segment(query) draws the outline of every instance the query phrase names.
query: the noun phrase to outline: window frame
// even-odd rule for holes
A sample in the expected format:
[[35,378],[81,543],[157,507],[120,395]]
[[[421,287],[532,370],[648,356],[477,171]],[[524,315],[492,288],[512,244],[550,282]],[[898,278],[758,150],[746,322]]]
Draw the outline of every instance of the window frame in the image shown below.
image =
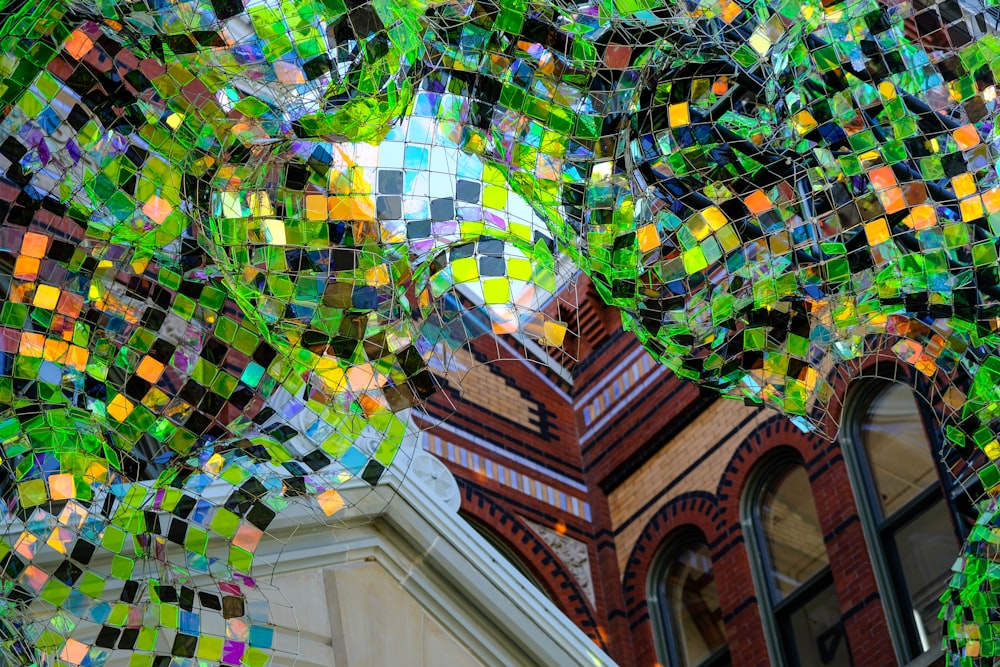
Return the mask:
[[[756,464],[745,486],[739,506],[741,523],[762,625],[769,654],[772,664],[802,667],[798,655],[789,656],[787,648],[795,646],[791,625],[786,619],[828,587],[833,587],[833,574],[827,551],[827,565],[781,599],[775,602],[780,592],[776,589],[772,574],[775,570],[767,546],[761,512],[763,499],[777,477],[798,466],[810,477],[800,453],[790,447],[783,447]],[[815,494],[811,496],[815,508]],[[849,642],[846,647],[850,655]]]
[[[923,396],[911,385],[875,377],[856,379],[847,389],[841,420],[840,442],[869,557],[883,604],[883,611],[898,664],[910,667],[922,667],[934,664],[945,655],[940,645],[933,642],[927,651],[918,652],[919,640],[916,627],[904,612],[913,610],[897,546],[892,541],[900,528],[923,514],[941,500],[945,503],[956,540],[956,552],[967,536],[967,529],[963,529],[963,516],[955,503],[965,491],[961,481],[949,486],[946,481],[951,474],[939,456],[943,443],[932,411]],[[897,385],[907,389],[912,393],[937,473],[937,480],[898,509],[890,516],[884,516],[872,468],[860,429],[862,418],[879,395],[893,386]]]
[[[668,667],[677,667],[682,664],[680,657],[680,650],[675,623],[670,613],[667,576],[670,568],[686,550],[694,546],[702,545],[709,547],[708,540],[702,531],[693,525],[686,525],[673,531],[660,547],[653,559],[647,578],[647,604],[653,633],[655,650],[659,661]],[[727,645],[714,651],[699,663],[686,667],[721,667],[732,664],[727,634]],[[714,558],[711,563],[714,583]]]

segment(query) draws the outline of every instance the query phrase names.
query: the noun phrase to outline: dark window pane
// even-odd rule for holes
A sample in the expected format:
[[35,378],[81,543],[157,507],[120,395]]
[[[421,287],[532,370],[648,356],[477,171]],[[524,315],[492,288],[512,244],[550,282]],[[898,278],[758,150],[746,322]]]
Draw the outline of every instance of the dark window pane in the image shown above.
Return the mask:
[[888,385],[871,401],[860,422],[861,441],[873,475],[883,517],[890,517],[930,485],[937,482],[938,475],[915,397],[911,389],[902,385]]
[[787,620],[787,626],[793,637],[799,665],[805,667],[818,666],[847,667],[852,665],[846,637],[843,630],[838,600],[832,585],[824,588],[806,602],[789,613]]
[[774,602],[778,602],[828,565],[827,554],[807,474],[802,466],[793,466],[783,473],[765,495],[760,510],[760,518],[769,558],[772,568],[770,573],[776,594]]
[[669,567],[667,574],[667,596],[669,608],[669,620],[680,663],[683,667],[696,667],[726,645],[726,639],[716,586],[711,568],[710,552],[705,544],[699,544],[683,551]]
[[909,521],[895,532],[894,539],[911,604],[922,652],[939,644],[941,635],[941,620],[936,617],[941,607],[938,599],[944,590],[955,558],[957,543],[952,522],[945,502],[941,500]]

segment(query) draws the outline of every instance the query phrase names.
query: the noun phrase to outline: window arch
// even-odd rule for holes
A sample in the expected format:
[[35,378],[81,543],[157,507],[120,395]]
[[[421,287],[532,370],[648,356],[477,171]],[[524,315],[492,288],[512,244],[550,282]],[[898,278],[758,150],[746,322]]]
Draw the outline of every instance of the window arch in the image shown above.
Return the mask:
[[772,663],[797,667],[826,666],[845,667],[852,664],[824,540],[807,473],[800,459],[791,454],[782,454],[764,461],[752,475],[741,505],[741,513],[759,606]]
[[672,536],[654,560],[650,572],[647,597],[659,661],[671,667],[729,667],[731,660],[712,565],[711,555],[704,534],[692,527],[685,527]]
[[869,379],[855,382],[849,389],[843,417],[842,444],[853,490],[899,663],[929,664],[940,656],[941,620],[936,617],[940,609],[939,597],[950,574],[957,549],[965,538],[975,515],[969,497],[977,497],[978,480],[970,469],[954,468],[957,478],[948,472],[949,462],[939,460],[940,443],[932,414],[910,387],[881,380]]
[[544,595],[551,600],[555,601],[551,593],[524,561],[522,557],[496,533],[477,518],[467,514],[463,513],[463,517],[470,525],[478,533],[520,573],[529,581]]

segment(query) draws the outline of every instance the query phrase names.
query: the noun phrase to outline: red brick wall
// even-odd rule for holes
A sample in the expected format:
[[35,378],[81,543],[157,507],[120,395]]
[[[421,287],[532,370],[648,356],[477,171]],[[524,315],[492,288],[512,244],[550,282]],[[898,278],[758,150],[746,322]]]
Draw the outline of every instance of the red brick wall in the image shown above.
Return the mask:
[[[895,659],[840,446],[820,437],[804,435],[781,417],[746,419],[733,410],[711,410],[741,423],[711,424],[719,439],[738,433],[741,440],[725,447],[701,468],[682,470],[665,469],[661,484],[650,486],[647,473],[641,488],[632,488],[638,468],[675,441],[698,444],[697,439],[681,436],[714,399],[655,365],[622,381],[632,364],[645,354],[627,333],[608,335],[589,357],[576,364],[573,388],[559,385],[511,348],[486,338],[473,346],[475,361],[488,364],[433,398],[426,412],[434,419],[447,417],[446,426],[429,431],[495,462],[503,459],[507,468],[589,503],[589,520],[453,461],[447,462],[463,489],[463,511],[478,518],[506,541],[543,583],[561,609],[623,666],[657,664],[646,599],[649,569],[656,552],[683,526],[696,526],[708,540],[732,655],[735,665],[770,665],[739,512],[739,501],[748,478],[761,460],[783,448],[793,450],[803,461],[810,478],[854,665],[895,664]],[[557,529],[589,545],[595,603],[587,601],[565,567],[520,517]],[[632,536],[642,526],[638,541],[623,543],[608,506],[609,492],[617,489],[654,503],[659,491],[687,477],[699,481],[694,490],[669,495],[629,529]],[[836,372],[831,379],[840,393],[832,406],[835,418],[849,379],[871,373],[873,358]],[[895,371],[896,377],[909,378],[921,392],[939,395],[947,379],[924,379]],[[585,412],[609,388],[599,416],[585,420]],[[464,391],[462,386],[486,378],[491,391]],[[618,396],[610,392],[618,381]]]
[[533,361],[517,357],[518,348],[498,343],[490,336],[473,341],[472,354],[467,361],[470,369],[466,375],[439,379],[442,389],[429,400],[426,411],[432,418],[477,435],[520,456],[529,458],[579,482],[583,481],[581,459],[574,425],[571,398],[539,372]]
[[[748,478],[761,460],[782,449],[794,450],[801,458],[808,473],[819,520],[823,532],[834,583],[854,664],[892,664],[895,660],[890,637],[842,454],[839,445],[802,433],[781,417],[770,421],[742,443],[720,483],[719,504],[724,523],[731,525],[733,532],[742,532],[739,519],[739,505]],[[740,549],[748,566],[745,549]],[[721,572],[724,566],[719,562],[717,571]]]

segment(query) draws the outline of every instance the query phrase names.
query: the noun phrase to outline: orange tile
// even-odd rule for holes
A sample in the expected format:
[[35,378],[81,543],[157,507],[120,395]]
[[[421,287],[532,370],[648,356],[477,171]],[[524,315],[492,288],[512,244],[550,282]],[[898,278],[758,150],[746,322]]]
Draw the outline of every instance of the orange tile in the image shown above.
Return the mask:
[[973,124],[967,124],[953,131],[952,135],[961,150],[965,150],[977,146],[981,141],[977,130]]
[[913,208],[908,216],[904,219],[903,223],[908,226],[916,230],[924,229],[935,225],[937,221],[936,213],[933,207],[928,205],[921,205]]
[[144,214],[158,224],[162,224],[167,217],[173,210],[173,206],[166,200],[154,194],[143,206],[142,210]]
[[14,278],[21,280],[36,280],[40,264],[39,259],[24,255],[19,255],[15,263],[14,272]]
[[66,364],[70,367],[81,372],[85,370],[88,358],[89,358],[89,351],[85,348],[71,344],[67,353]]
[[327,197],[324,195],[306,195],[304,199],[305,201],[305,218],[308,220],[323,220],[327,219]]
[[93,48],[94,42],[83,31],[78,29],[72,33],[70,37],[63,46],[66,53],[76,60],[81,60]]
[[21,249],[21,255],[41,259],[44,255],[47,247],[48,237],[32,232],[24,233]]
[[107,412],[111,417],[120,422],[125,421],[134,409],[134,404],[130,401],[122,394],[117,394],[107,405]]
[[49,477],[50,496],[52,500],[67,500],[75,497],[75,489],[74,476],[71,474],[56,474]]
[[879,218],[865,225],[866,236],[870,245],[874,246],[889,240],[890,234],[887,223],[886,218]]
[[772,209],[773,205],[767,195],[761,190],[756,190],[744,199],[744,202],[750,211],[756,215]]
[[77,317],[81,313],[83,302],[83,296],[64,291],[61,295],[56,309],[60,313],[68,317],[73,318]]
[[637,232],[637,239],[640,251],[647,252],[655,248],[660,246],[660,239],[654,224],[648,224],[641,227]]
[[43,358],[47,361],[58,363],[64,363],[70,344],[63,340],[49,338],[45,340],[43,352]]
[[45,339],[44,335],[40,333],[26,332],[22,332],[20,341],[19,354],[23,356],[35,358],[42,358]]
[[158,380],[164,369],[164,364],[148,356],[144,356],[136,370],[136,375],[150,383],[154,383]]
[[879,193],[880,200],[884,208],[887,213],[893,213],[902,210],[906,207],[902,189],[898,187],[892,187]]
[[327,217],[331,220],[350,220],[354,219],[352,212],[351,196],[337,196],[329,198],[328,211]]
[[887,166],[877,168],[868,173],[872,183],[876,190],[883,190],[897,185],[897,181],[891,167]]
[[1000,188],[996,187],[983,193],[982,198],[985,207],[989,213],[994,213],[1000,210]]

